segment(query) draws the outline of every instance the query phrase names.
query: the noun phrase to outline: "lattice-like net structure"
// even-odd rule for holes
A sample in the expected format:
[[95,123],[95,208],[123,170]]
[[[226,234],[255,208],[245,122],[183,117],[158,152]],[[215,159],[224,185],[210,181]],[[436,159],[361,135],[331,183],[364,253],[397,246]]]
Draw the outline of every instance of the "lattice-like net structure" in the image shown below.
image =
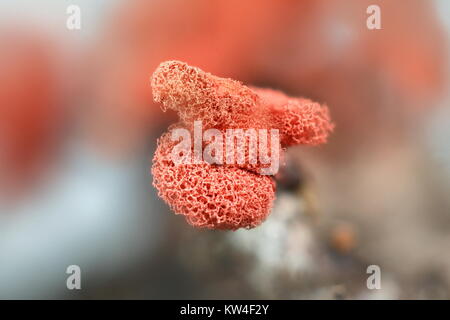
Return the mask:
[[[154,73],[151,82],[154,100],[162,104],[163,109],[173,109],[179,114],[180,122],[169,129],[184,128],[192,133],[195,121],[201,120],[203,130],[214,128],[225,135],[227,129],[279,129],[279,141],[268,140],[269,157],[272,144],[278,143],[279,151],[296,144],[314,145],[325,143],[329,134],[333,128],[327,107],[306,99],[289,97],[278,91],[248,87],[235,80],[220,78],[178,61],[168,61],[160,64]],[[172,152],[179,141],[172,141],[170,131],[159,139],[152,166],[153,184],[159,191],[159,196],[165,200],[175,213],[184,215],[188,223],[196,227],[215,229],[225,229],[252,228],[260,224],[270,213],[275,197],[276,184],[272,176],[260,174],[260,170],[269,166],[260,162],[250,163],[249,158],[250,150],[245,149],[245,163],[217,164],[202,160],[196,163],[175,163]],[[185,156],[191,156],[194,152],[194,143],[190,149]],[[228,145],[224,139],[223,153]],[[230,147],[237,149],[237,144]],[[203,140],[202,147],[207,145]]]

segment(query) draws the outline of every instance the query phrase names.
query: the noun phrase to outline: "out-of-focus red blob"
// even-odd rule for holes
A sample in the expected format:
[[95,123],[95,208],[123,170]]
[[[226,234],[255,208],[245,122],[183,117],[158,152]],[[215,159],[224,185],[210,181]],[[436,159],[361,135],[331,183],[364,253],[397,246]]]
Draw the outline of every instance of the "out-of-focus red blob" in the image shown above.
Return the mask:
[[56,136],[55,130],[60,116],[57,105],[58,93],[55,72],[55,63],[50,42],[36,35],[25,32],[19,32],[7,33],[0,33],[0,96],[0,198],[13,198],[26,188],[36,176],[40,169],[44,167]]
[[447,72],[448,50],[447,37],[444,30],[440,24],[433,2],[421,0],[412,0],[406,7],[397,1],[380,1],[380,7],[382,14],[382,29],[377,32],[364,31],[363,45],[368,49],[364,52],[369,61],[375,68],[379,68],[391,85],[410,101],[419,100],[418,104],[412,103],[412,107],[430,108],[432,104],[425,102],[430,99],[435,100],[445,87]]
[[[168,61],[160,64],[153,75],[151,83],[155,101],[178,112],[181,122],[177,127],[188,128],[192,132],[195,121],[201,121],[205,129],[213,128],[224,134],[230,129],[273,129],[278,129],[280,133],[280,140],[270,141],[271,147],[275,143],[279,144],[277,150],[296,144],[316,145],[325,142],[333,128],[326,107],[306,99],[290,98],[279,92],[266,89],[250,88],[237,81],[218,77],[178,61]],[[263,222],[270,212],[275,195],[275,184],[269,176],[258,174],[268,165],[260,162],[228,163],[209,163],[204,159],[197,163],[190,161],[186,163],[176,163],[173,158],[174,147],[179,143],[173,140],[170,133],[166,133],[158,142],[158,147],[154,157],[152,170],[154,186],[158,189],[160,195],[176,213],[184,215],[191,225],[202,228],[223,229],[253,228]],[[250,151],[250,145],[245,144],[245,160],[250,153],[259,153],[262,149]],[[183,153],[192,154],[195,142]],[[226,142],[218,148],[228,149]],[[275,161],[280,162],[278,152]],[[263,142],[259,141],[259,149]]]
[[[355,78],[357,75],[366,85],[375,84],[371,80],[376,77],[384,81],[400,96],[408,97],[412,102],[418,98],[427,99],[436,95],[445,83],[446,73],[447,44],[444,31],[440,24],[432,2],[425,0],[412,0],[406,7],[398,1],[364,0],[350,0],[343,2],[322,0],[316,1],[304,0],[312,2],[306,18],[297,21],[297,25],[281,36],[276,47],[268,48],[266,55],[255,55],[261,75],[267,77],[273,76],[274,80],[293,90],[310,89],[314,86],[317,93],[328,92],[337,82],[346,80],[353,85],[357,85]],[[379,5],[381,12],[381,30],[371,30],[367,28],[366,19],[370,16],[365,12],[370,5]],[[331,81],[325,81],[322,86],[316,85],[327,78],[335,79]]]
[[[308,13],[288,30],[280,35],[276,45],[266,48],[263,54],[255,54],[254,64],[255,76],[264,82],[296,94],[306,95],[332,106],[333,117],[339,129],[334,137],[334,142],[326,148],[334,148],[333,155],[347,155],[359,149],[358,145],[375,143],[374,139],[388,143],[406,127],[412,123],[411,119],[420,118],[423,111],[433,107],[445,87],[447,75],[447,43],[444,31],[431,1],[423,0],[409,1],[407,7],[400,1],[363,0],[333,1],[323,0],[305,1],[310,3]],[[369,16],[366,11],[370,5],[378,5],[381,10],[381,30],[368,30],[366,21]]]

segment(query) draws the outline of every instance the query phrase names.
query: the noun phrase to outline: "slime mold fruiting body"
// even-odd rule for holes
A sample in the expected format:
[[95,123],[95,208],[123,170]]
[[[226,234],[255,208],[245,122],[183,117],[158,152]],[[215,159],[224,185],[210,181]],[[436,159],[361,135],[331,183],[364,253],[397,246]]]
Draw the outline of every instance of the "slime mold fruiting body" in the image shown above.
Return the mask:
[[[201,121],[205,129],[213,128],[223,132],[229,129],[278,129],[280,134],[279,144],[281,150],[296,144],[317,145],[326,142],[328,135],[333,129],[327,107],[306,99],[289,97],[280,92],[273,90],[247,87],[237,81],[217,77],[179,61],[168,61],[160,64],[152,76],[151,84],[155,101],[161,103],[164,109],[174,109],[178,114],[181,121],[170,129],[181,127],[193,131],[194,121]],[[171,141],[171,135],[167,132],[159,139],[152,166],[153,184],[159,191],[159,196],[165,200],[176,214],[182,214],[191,225],[202,228],[235,230],[239,228],[254,228],[264,221],[270,212],[275,198],[276,184],[272,176],[260,175],[260,169],[265,166],[260,163],[229,164],[219,165],[206,162],[178,164],[173,161],[171,152],[178,141]]]

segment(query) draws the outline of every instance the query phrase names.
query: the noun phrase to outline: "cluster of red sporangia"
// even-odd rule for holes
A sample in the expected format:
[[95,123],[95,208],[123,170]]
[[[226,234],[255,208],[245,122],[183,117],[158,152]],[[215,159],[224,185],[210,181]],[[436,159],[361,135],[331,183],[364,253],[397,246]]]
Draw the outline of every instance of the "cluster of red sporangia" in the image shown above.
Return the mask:
[[[290,146],[299,144],[312,145],[324,144],[333,128],[327,107],[306,99],[289,97],[280,92],[268,89],[250,88],[235,80],[220,78],[178,61],[168,61],[160,64],[152,76],[151,84],[155,101],[161,103],[164,110],[168,108],[177,111],[181,121],[169,129],[180,128],[193,129],[194,121],[201,121],[204,129],[214,128],[224,132],[228,129],[279,129],[280,151]],[[172,157],[172,150],[178,142],[172,140],[169,131],[159,139],[152,166],[153,184],[159,191],[159,196],[166,201],[175,213],[184,215],[188,223],[198,228],[225,229],[252,228],[258,226],[270,213],[275,197],[276,183],[273,176],[260,174],[259,170],[264,165],[234,164],[217,165],[202,161],[198,163],[175,163]]]

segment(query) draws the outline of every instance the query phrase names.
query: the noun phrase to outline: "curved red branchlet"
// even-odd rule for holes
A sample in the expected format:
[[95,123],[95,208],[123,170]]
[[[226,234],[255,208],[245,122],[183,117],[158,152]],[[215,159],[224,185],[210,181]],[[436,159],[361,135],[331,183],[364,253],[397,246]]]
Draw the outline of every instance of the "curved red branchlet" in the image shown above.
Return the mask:
[[168,108],[177,111],[181,120],[188,125],[197,120],[202,120],[203,128],[262,128],[267,127],[266,111],[260,108],[261,102],[259,97],[254,91],[235,80],[216,77],[199,69],[178,61],[168,61],[160,64],[154,73],[151,82],[154,100],[161,103],[164,109]]
[[300,144],[311,145],[317,145],[326,143],[329,133],[333,130],[334,126],[331,122],[328,108],[308,99],[300,98],[292,98],[285,95],[281,92],[269,89],[266,89],[252,88],[261,98],[264,109],[268,110],[271,115],[273,125],[280,130],[281,136],[281,143],[283,147],[287,147]]
[[[180,61],[168,61],[160,64],[152,76],[151,84],[155,101],[161,103],[164,109],[169,108],[178,112],[181,122],[171,128],[182,127],[192,131],[194,121],[202,120],[203,128],[215,128],[224,133],[227,129],[278,129],[280,133],[280,150],[298,144],[317,145],[325,142],[333,128],[327,107],[306,99],[289,97],[280,92],[268,89],[250,88],[235,80],[219,78]],[[202,228],[235,230],[239,228],[252,228],[262,223],[270,213],[275,197],[276,184],[272,176],[262,175],[258,171],[265,165],[248,163],[217,165],[203,161],[193,164],[175,163],[172,158],[172,150],[179,141],[172,141],[170,133],[166,133],[159,139],[152,166],[153,184],[159,191],[159,196],[166,202],[176,214],[182,214],[191,225]]]

